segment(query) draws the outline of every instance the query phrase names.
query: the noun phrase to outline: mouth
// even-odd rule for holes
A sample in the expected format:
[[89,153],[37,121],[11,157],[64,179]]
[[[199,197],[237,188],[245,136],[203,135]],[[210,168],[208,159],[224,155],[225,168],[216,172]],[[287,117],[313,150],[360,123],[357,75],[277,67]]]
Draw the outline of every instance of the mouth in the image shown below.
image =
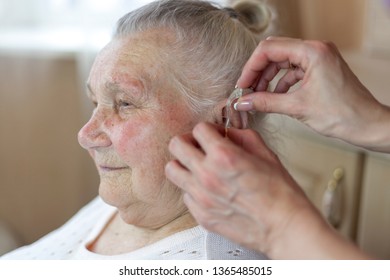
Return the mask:
[[108,166],[100,165],[98,166],[101,171],[106,172],[120,171],[121,170],[127,169],[129,168],[125,166],[123,167],[116,167]]

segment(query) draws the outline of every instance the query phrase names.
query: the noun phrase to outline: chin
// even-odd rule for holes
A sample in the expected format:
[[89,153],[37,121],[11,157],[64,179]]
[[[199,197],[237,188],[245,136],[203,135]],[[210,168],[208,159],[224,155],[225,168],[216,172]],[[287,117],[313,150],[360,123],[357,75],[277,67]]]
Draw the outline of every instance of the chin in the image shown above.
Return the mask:
[[113,188],[106,185],[101,184],[99,188],[99,194],[103,201],[108,204],[116,208],[122,220],[127,224],[136,226],[140,227],[153,228],[157,228],[161,226],[162,219],[160,215],[161,211],[157,213],[153,213],[151,209],[148,205],[137,200],[132,201],[129,194],[127,192],[119,191],[118,188]]
[[99,195],[105,203],[117,208],[123,208],[129,205],[131,203],[129,202],[130,196],[129,191],[121,186],[120,186],[108,184],[104,182],[101,182],[99,186]]

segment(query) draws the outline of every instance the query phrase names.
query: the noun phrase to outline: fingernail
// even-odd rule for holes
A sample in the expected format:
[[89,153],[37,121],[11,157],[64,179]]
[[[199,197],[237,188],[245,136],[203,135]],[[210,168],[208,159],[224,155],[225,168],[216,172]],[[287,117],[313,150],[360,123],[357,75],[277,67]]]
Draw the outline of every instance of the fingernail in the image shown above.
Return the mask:
[[241,102],[240,99],[234,104],[234,109],[238,111],[249,111],[254,109],[253,106],[253,102],[250,100],[241,100]]

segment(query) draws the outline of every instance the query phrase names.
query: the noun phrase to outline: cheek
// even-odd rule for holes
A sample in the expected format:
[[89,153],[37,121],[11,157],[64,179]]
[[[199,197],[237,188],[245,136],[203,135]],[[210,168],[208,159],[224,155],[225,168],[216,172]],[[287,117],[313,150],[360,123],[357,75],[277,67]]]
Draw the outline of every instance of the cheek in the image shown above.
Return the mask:
[[146,138],[144,133],[145,133],[142,129],[142,124],[135,122],[130,123],[126,123],[120,126],[116,126],[116,130],[112,135],[112,141],[115,149],[122,159],[127,161],[134,157],[134,153],[144,149],[143,144],[144,146],[144,139],[148,139]]
[[122,123],[114,125],[114,129],[111,134],[111,140],[118,155],[130,165],[138,164],[141,162],[146,165],[151,164],[150,168],[159,168],[170,159],[170,154],[168,151],[168,144],[171,138],[179,134],[187,133],[193,128],[195,121],[184,113],[176,108],[175,112],[170,108],[166,108],[164,114],[158,114],[134,118]]
[[140,120],[135,120],[119,125],[121,126],[116,125],[116,129],[111,138],[115,149],[119,156],[130,165],[138,164],[141,162],[146,162],[153,158],[156,160],[164,154],[163,150],[164,143],[167,147],[167,141],[157,125],[155,120],[144,119]]

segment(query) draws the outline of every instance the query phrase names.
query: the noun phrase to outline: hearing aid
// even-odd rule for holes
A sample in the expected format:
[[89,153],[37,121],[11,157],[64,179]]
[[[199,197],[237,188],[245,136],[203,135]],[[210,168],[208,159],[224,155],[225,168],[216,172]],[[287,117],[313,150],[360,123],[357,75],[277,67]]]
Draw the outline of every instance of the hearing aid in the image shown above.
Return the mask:
[[236,87],[232,92],[228,98],[227,100],[226,107],[225,131],[225,137],[227,137],[228,133],[228,129],[233,126],[233,127],[237,128],[242,129],[248,128],[248,113],[246,112],[241,112],[237,111],[234,109],[234,105],[240,97],[241,97],[246,94],[254,92],[252,91],[254,90],[250,88],[242,89],[244,88],[240,88]]

